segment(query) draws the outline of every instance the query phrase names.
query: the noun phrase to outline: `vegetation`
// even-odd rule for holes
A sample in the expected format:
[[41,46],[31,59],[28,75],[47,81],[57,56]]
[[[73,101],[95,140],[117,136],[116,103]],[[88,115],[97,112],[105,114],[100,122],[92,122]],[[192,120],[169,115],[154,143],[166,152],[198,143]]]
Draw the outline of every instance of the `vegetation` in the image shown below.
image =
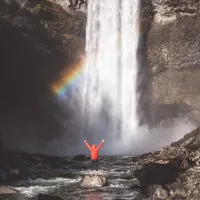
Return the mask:
[[41,13],[41,12],[46,10],[46,7],[44,7],[40,4],[38,4],[32,9],[33,13],[37,14]]

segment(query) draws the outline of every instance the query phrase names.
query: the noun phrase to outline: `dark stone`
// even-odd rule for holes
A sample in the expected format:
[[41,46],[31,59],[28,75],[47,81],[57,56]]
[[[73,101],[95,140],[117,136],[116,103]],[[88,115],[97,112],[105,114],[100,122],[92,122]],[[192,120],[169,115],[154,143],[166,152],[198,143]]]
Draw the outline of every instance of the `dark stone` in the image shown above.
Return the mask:
[[86,161],[86,156],[84,155],[76,155],[76,157],[75,155],[73,159],[76,161]]
[[146,193],[145,189],[147,189],[143,186],[137,185],[138,184],[134,184],[130,186],[130,189],[138,191],[144,194],[145,193]]
[[76,169],[87,169],[87,166],[83,165],[80,163],[74,163],[76,164],[73,164],[72,163],[71,168]]
[[91,158],[92,157],[88,156],[86,158],[87,161],[91,160]]
[[74,163],[73,161],[69,161],[66,159],[58,159],[54,160],[53,162],[53,159],[50,165],[51,169],[57,169],[61,167],[62,166],[70,165]]
[[170,182],[174,182],[176,180],[178,173],[178,169],[176,165],[172,163],[163,164],[155,163],[147,163],[149,164],[145,164],[142,169],[139,169],[132,173],[135,175],[135,176],[139,181],[141,185],[146,186],[158,184],[158,185],[162,185],[166,184]]
[[0,180],[2,181],[6,181],[10,182],[17,181],[22,179],[22,174],[19,169],[15,168],[16,169],[9,169],[9,168],[8,164],[6,167],[2,167],[0,170]]
[[44,194],[40,194],[37,196],[37,200],[63,200],[63,199],[57,196],[50,195]]

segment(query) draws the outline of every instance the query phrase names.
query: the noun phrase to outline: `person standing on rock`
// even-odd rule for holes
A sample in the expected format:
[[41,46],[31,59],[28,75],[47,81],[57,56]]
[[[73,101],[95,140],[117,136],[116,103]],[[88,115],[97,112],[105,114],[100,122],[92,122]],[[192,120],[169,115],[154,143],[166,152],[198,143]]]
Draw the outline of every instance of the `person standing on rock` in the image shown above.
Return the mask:
[[98,171],[98,151],[100,150],[104,143],[104,140],[102,140],[102,141],[98,147],[97,148],[95,144],[92,145],[92,147],[88,144],[86,140],[84,140],[84,142],[87,147],[91,152],[91,158],[92,166],[92,170],[94,170]]

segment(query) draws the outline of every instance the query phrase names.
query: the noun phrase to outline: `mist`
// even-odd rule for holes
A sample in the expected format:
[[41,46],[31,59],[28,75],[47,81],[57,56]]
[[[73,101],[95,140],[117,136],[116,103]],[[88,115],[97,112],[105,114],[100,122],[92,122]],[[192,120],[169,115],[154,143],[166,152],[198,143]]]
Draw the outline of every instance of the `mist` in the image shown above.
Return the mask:
[[[134,132],[127,132],[122,134],[120,139],[115,138],[109,139],[109,133],[104,132],[103,128],[96,125],[98,124],[94,124],[94,133],[89,134],[94,134],[92,140],[89,138],[84,138],[92,145],[94,142],[98,146],[103,138],[105,142],[100,152],[101,155],[138,155],[149,152],[159,150],[163,147],[167,146],[172,142],[179,140],[181,138],[187,133],[191,131],[196,128],[196,124],[192,123],[188,118],[181,118],[183,117],[167,120],[166,124],[160,124],[152,128],[144,125],[140,127]],[[70,133],[66,131],[66,133],[59,137],[54,137],[51,141],[37,140],[32,137],[26,137],[19,142],[20,149],[31,153],[35,153],[35,152],[55,155],[70,156],[78,154],[84,154],[88,155],[90,153],[84,144],[81,136],[76,131],[72,133],[72,128]],[[75,123],[75,127],[79,126]]]
[[[161,108],[160,113],[149,103],[148,112],[143,111],[142,114],[148,116],[143,116],[142,118],[152,117],[148,120],[152,124],[145,123],[141,124],[137,129],[124,129],[120,136],[120,138],[116,137],[116,133],[109,129],[109,126],[105,126],[104,119],[106,118],[108,123],[112,123],[112,115],[109,113],[110,109],[106,108],[106,103],[102,105],[103,113],[102,110],[98,110],[96,114],[99,118],[94,117],[93,123],[91,124],[89,128],[83,129],[83,124],[87,124],[88,120],[87,115],[82,115],[81,102],[81,95],[78,90],[75,89],[60,96],[58,95],[53,97],[46,108],[46,115],[43,114],[40,118],[33,116],[34,111],[32,109],[32,117],[31,115],[25,112],[22,119],[22,114],[17,116],[12,115],[13,120],[8,116],[6,124],[5,117],[1,120],[4,121],[2,128],[7,134],[4,135],[4,142],[8,148],[21,150],[32,153],[40,153],[67,156],[65,155],[88,154],[90,153],[84,144],[83,139],[87,140],[90,145],[94,144],[99,145],[103,138],[105,142],[100,152],[101,155],[138,155],[152,151],[160,150],[161,148],[170,144],[170,143],[178,140],[186,134],[196,128],[197,122],[193,121],[188,113],[181,113],[180,109],[175,112],[177,116],[173,117],[174,113],[169,109],[167,113],[167,116],[163,117],[163,111]],[[147,92],[148,95],[142,95],[146,102],[152,102],[151,92]],[[142,82],[147,85],[151,84],[146,81]],[[146,86],[145,89],[139,92],[146,92]],[[43,124],[39,123],[38,119],[40,119]],[[10,138],[15,138],[14,140],[10,140]],[[151,115],[147,113],[151,111]],[[44,123],[44,119],[46,119],[46,123]],[[11,123],[13,127],[9,127]]]

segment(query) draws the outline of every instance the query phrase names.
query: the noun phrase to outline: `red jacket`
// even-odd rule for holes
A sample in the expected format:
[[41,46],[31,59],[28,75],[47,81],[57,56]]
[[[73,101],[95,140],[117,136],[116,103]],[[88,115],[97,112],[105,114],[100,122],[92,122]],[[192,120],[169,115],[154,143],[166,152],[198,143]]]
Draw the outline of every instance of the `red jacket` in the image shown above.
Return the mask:
[[95,144],[92,145],[92,148],[86,141],[85,144],[87,147],[91,152],[91,159],[93,160],[97,160],[98,158],[98,152],[103,145],[105,143],[103,142],[102,141],[98,147],[97,149]]

